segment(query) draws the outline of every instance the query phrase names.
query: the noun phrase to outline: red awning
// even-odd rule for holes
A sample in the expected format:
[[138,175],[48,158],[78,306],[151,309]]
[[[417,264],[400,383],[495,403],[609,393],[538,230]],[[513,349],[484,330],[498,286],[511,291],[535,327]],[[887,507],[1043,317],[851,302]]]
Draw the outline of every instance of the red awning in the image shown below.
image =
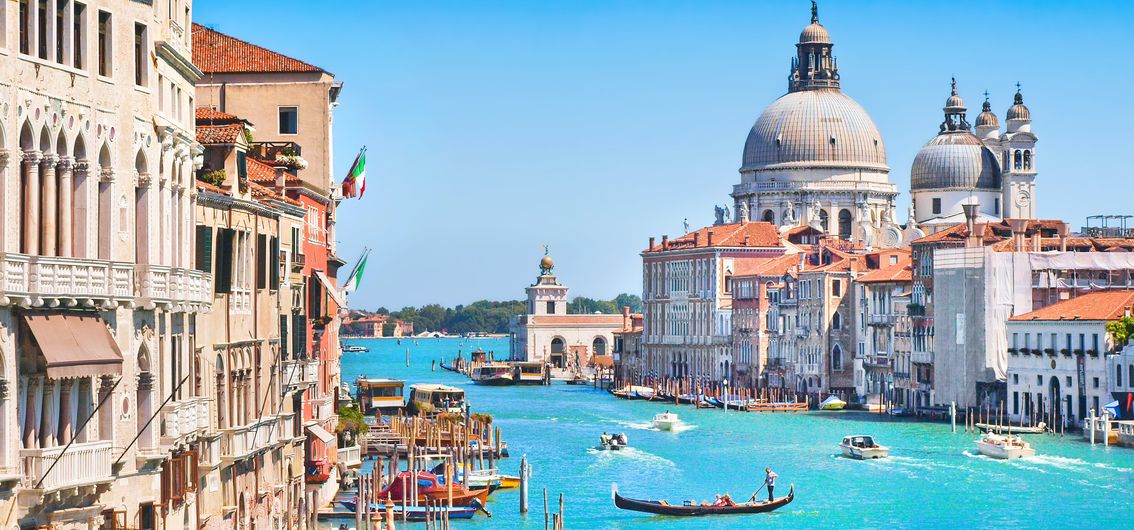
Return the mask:
[[613,356],[609,355],[595,355],[592,360],[593,366],[601,368],[613,368],[614,364]]
[[68,311],[64,312],[43,312],[25,313],[23,317],[47,363],[47,377],[54,379],[121,374],[122,356],[120,351],[103,320],[95,313]]

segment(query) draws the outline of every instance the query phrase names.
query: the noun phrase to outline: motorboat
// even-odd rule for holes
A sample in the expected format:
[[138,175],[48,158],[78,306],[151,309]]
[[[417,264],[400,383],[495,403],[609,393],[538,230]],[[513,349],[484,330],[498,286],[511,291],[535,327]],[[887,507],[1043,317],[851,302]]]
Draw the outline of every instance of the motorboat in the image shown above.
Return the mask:
[[974,427],[987,431],[1000,431],[1009,432],[1015,434],[1041,434],[1047,432],[1047,427],[1046,423],[1041,421],[1035,425],[1029,426],[1006,425],[1002,425],[983,423],[976,423]]
[[403,395],[404,381],[400,380],[380,378],[369,378],[362,376],[355,381],[356,393],[361,406],[361,410],[364,415],[373,415],[377,412],[385,414],[394,413],[402,409],[405,405]]
[[479,385],[498,386],[507,386],[514,385],[516,381],[513,376],[513,368],[507,364],[499,363],[491,363],[474,367],[471,376],[473,382]]
[[465,395],[462,389],[446,385],[434,384],[415,384],[410,387],[410,395],[407,401],[411,414],[417,414],[423,412],[428,414],[439,413],[463,413]]
[[847,404],[846,402],[833,395],[831,395],[822,401],[819,405],[819,410],[832,411],[843,410]]
[[368,347],[360,345],[350,345],[342,345],[342,351],[347,353],[356,352],[369,352]]
[[987,432],[975,442],[980,453],[991,458],[1002,459],[1016,459],[1035,456],[1035,451],[1030,444],[1017,435],[1004,435]]
[[675,427],[681,423],[677,414],[667,411],[662,413],[656,414],[653,418],[653,426],[659,430],[672,431]]
[[742,503],[727,502],[711,504],[697,504],[693,501],[686,501],[680,504],[672,504],[662,500],[640,500],[623,497],[617,493],[617,486],[612,486],[612,494],[616,507],[625,510],[672,516],[694,516],[765,513],[778,509],[792,502],[794,498],[794,485],[789,488],[788,495],[769,501],[758,501],[752,500]]
[[618,451],[628,446],[628,440],[625,434],[621,433],[610,435],[604,433],[600,438],[600,445],[595,448],[601,450]]
[[639,400],[651,400],[655,395],[655,391],[651,387],[632,385],[627,385],[621,389],[610,391],[614,396],[622,399]]
[[887,447],[877,444],[871,435],[852,435],[844,437],[840,445],[844,457],[861,460],[884,458],[888,456],[889,450]]

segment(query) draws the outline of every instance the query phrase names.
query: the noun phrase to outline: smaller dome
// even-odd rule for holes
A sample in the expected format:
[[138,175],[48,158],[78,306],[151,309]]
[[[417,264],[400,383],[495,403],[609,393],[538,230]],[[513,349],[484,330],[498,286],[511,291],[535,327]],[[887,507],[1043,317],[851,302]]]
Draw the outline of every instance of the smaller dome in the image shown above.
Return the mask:
[[1023,104],[1023,100],[1022,95],[1019,90],[1018,90],[1015,96],[1013,106],[1010,107],[1007,113],[1007,120],[1031,120],[1030,111],[1027,106]]
[[799,44],[831,44],[829,32],[821,25],[817,22],[813,22],[802,30],[799,39]]
[[540,262],[540,266],[541,270],[549,271],[554,268],[554,262],[550,256],[545,255],[541,258]]
[[963,111],[967,110],[963,99],[958,95],[957,84],[955,78],[951,78],[951,94],[945,103],[945,110],[947,113],[951,111]]
[[977,127],[994,127],[999,128],[999,122],[997,117],[991,110],[991,105],[989,101],[986,97],[982,107],[982,111],[978,116],[975,123]]
[[1000,185],[1000,169],[995,155],[974,135],[968,132],[941,133],[929,141],[915,156],[911,172],[911,191],[952,188],[969,189],[998,189]]

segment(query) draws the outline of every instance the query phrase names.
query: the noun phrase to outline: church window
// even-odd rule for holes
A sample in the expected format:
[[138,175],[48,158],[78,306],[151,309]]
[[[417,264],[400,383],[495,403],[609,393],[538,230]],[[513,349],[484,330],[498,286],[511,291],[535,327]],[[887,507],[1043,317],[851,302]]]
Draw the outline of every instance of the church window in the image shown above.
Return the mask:
[[1000,216],[1000,198],[994,198],[994,215],[996,216]]
[[546,310],[548,314],[554,314],[555,312],[555,302],[553,301],[550,301],[546,302]]
[[819,210],[819,217],[821,228],[823,232],[829,232],[829,216],[825,210]]
[[847,209],[841,209],[838,217],[839,227],[839,235],[840,239],[847,240],[851,239],[852,221],[852,213]]
[[1018,170],[1022,169],[1022,155],[1021,151],[1017,150],[1014,154],[1014,163],[1013,165],[1014,169]]
[[941,214],[941,198],[932,198],[932,214]]
[[775,213],[769,209],[764,211],[763,216],[763,221],[775,224]]
[[1023,152],[1023,169],[1030,170],[1032,166],[1031,153],[1030,149]]

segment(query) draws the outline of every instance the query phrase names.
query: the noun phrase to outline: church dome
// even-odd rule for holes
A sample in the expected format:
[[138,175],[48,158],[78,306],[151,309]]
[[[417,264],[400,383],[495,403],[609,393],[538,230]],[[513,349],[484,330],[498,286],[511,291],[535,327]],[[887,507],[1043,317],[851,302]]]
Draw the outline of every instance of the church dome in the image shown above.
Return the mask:
[[1026,105],[1024,105],[1021,92],[1018,90],[1014,98],[1014,104],[1009,109],[1007,113],[1007,120],[1031,120],[1030,111]]
[[977,117],[975,123],[976,127],[992,127],[999,128],[999,122],[997,117],[991,110],[991,105],[987,98],[986,98],[983,104],[981,113]]
[[835,88],[789,92],[768,106],[753,125],[745,144],[741,171],[773,169],[798,169],[836,167],[888,171],[884,146],[880,132],[865,110],[851,98]]
[[967,131],[938,134],[916,154],[911,171],[911,191],[953,188],[998,190],[1000,186],[1000,170],[996,157],[979,138]]
[[799,44],[816,44],[814,43],[831,44],[830,34],[822,25],[817,22],[813,22],[802,30],[799,39]]

